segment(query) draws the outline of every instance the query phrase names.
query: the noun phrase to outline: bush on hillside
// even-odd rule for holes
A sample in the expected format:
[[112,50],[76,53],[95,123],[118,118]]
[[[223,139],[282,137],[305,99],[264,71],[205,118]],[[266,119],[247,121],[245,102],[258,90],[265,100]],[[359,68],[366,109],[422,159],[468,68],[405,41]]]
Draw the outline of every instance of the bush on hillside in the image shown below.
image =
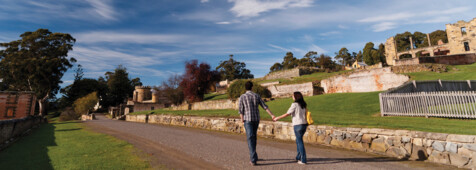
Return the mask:
[[[231,84],[227,90],[228,96],[230,99],[234,99],[238,98],[243,94],[245,93],[245,83],[249,80],[238,80]],[[252,91],[258,94],[263,98],[267,98],[271,97],[271,92],[266,88],[262,86],[257,83],[254,83],[253,86]]]
[[88,114],[94,107],[97,103],[98,101],[97,92],[94,92],[87,95],[76,100],[73,105],[74,109],[74,113],[75,112],[80,115],[83,114]]

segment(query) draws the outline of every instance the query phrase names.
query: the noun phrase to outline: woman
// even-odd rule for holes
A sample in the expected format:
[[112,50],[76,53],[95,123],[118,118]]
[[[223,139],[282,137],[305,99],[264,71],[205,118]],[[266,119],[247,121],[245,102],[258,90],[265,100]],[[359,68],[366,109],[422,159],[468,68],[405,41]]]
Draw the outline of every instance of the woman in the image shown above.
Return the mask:
[[287,112],[287,113],[275,118],[274,121],[281,119],[290,115],[292,115],[292,123],[294,127],[295,137],[296,135],[297,154],[296,159],[298,162],[298,164],[306,164],[307,162],[306,154],[303,142],[303,136],[306,131],[308,124],[306,118],[306,109],[307,105],[303,98],[303,95],[299,92],[294,92],[293,99],[294,101],[291,105]]

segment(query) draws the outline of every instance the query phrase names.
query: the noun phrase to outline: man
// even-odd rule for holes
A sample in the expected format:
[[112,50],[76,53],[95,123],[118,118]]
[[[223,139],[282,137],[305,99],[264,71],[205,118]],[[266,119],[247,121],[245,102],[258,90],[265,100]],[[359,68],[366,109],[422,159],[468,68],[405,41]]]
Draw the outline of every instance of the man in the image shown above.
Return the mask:
[[258,106],[260,106],[274,119],[275,117],[264,102],[259,95],[251,91],[253,84],[250,80],[244,84],[245,86],[246,92],[240,96],[239,101],[239,112],[241,120],[244,124],[246,132],[248,144],[250,155],[250,164],[254,166],[257,162],[258,158],[256,151],[257,137],[257,133],[260,117]]

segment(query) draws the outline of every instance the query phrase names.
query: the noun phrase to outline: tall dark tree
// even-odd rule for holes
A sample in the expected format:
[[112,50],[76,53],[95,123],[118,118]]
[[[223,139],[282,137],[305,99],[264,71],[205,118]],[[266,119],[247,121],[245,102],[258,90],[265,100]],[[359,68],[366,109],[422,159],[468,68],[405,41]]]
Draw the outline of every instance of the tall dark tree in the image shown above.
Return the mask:
[[355,57],[356,61],[361,62],[363,62],[363,56],[362,51],[359,51],[359,52],[355,54]]
[[273,72],[283,70],[283,65],[280,63],[276,63],[270,67],[270,73]]
[[418,32],[414,32],[412,37],[413,41],[414,44],[416,48],[428,47],[428,43],[424,43],[427,38],[426,34],[416,31]]
[[184,96],[183,89],[180,85],[180,83],[183,79],[183,77],[179,75],[173,75],[169,77],[168,80],[163,82],[162,85],[159,90],[160,90],[171,103],[177,105],[181,104],[184,100]]
[[[374,58],[374,63],[375,62],[378,62],[376,63],[381,62],[385,65],[386,63],[385,50],[385,46],[382,42],[379,46],[378,50],[377,51],[377,56],[379,56]],[[375,61],[377,59],[379,60]]]
[[220,80],[220,74],[216,71],[210,70],[210,65],[204,63],[198,64],[198,60],[193,60],[186,63],[185,69],[185,73],[181,82],[180,85],[183,89],[185,99],[189,102],[195,102],[202,101],[205,94],[211,85],[215,84],[216,82]]
[[135,88],[135,86],[141,86],[140,78],[134,78],[132,81],[129,77],[129,74],[124,66],[120,65],[113,71],[115,72],[106,72],[105,74],[106,78],[106,82],[109,90],[108,90],[106,99],[104,99],[103,106],[115,106],[124,102],[127,98],[132,97],[133,92]]
[[222,81],[223,80],[228,80],[243,79],[247,79],[254,78],[254,75],[251,74],[249,69],[246,69],[246,64],[243,62],[239,62],[233,59],[233,55],[230,55],[229,60],[223,61],[220,62],[219,66],[216,67],[216,70],[220,73]]
[[[448,38],[446,32],[446,31],[441,30],[437,30],[429,34],[431,43],[431,45],[438,45],[438,41],[441,40],[442,40],[443,43],[448,43]],[[428,39],[425,39],[424,43],[427,44],[428,44]]]
[[304,57],[300,59],[299,60],[299,61],[298,65],[300,66],[309,67],[314,67],[318,65],[315,63],[315,59],[317,58],[318,53],[314,51],[308,51],[310,52],[306,53]]
[[324,54],[321,54],[320,56],[316,58],[316,63],[320,68],[325,69],[332,70],[336,69],[337,64],[335,62],[331,57]]
[[283,61],[282,63],[283,69],[290,69],[294,68],[298,66],[298,62],[299,62],[294,56],[292,52],[287,52],[284,58],[283,57]]
[[93,92],[97,92],[98,97],[105,100],[108,89],[108,87],[106,83],[101,83],[100,81],[93,79],[85,78],[81,78],[83,79],[75,80],[72,84],[62,88],[60,92],[63,94],[62,99],[60,99],[61,103],[61,107],[68,107],[72,105],[74,101],[89,94]]
[[75,40],[70,34],[64,33],[53,33],[46,29],[39,29],[34,32],[26,32],[20,35],[21,39],[7,43],[0,43],[0,46],[5,49],[0,50],[0,75],[9,90],[24,91],[34,91],[38,99],[39,109],[40,115],[45,115],[45,102],[51,97],[55,96],[60,88],[59,84],[62,83],[61,79],[66,71],[77,61],[73,58],[68,58],[68,52],[72,50]]
[[402,34],[397,34],[396,33],[395,38],[397,49],[398,52],[406,51],[411,49],[410,44],[410,37],[413,37],[413,34],[407,31],[408,32],[400,33]]
[[371,42],[368,42],[365,46],[363,50],[363,59],[365,63],[369,65],[373,65],[374,63],[373,55],[374,55],[372,51],[375,51],[374,46],[375,45]]
[[337,52],[335,57],[334,58],[338,61],[340,61],[342,65],[345,65],[352,64],[355,60],[349,52],[347,48],[344,47],[340,49],[339,52]]
[[74,79],[75,81],[80,80],[81,80],[84,75],[83,68],[82,70],[82,65],[79,64],[77,67],[76,71],[75,69]]

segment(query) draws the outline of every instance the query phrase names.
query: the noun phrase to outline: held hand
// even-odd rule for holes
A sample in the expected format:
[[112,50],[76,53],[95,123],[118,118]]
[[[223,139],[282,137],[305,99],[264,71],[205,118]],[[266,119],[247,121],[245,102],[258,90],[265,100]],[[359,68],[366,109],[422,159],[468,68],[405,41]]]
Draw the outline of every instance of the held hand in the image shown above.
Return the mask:
[[273,117],[273,122],[275,122],[279,119],[275,117],[274,119]]

